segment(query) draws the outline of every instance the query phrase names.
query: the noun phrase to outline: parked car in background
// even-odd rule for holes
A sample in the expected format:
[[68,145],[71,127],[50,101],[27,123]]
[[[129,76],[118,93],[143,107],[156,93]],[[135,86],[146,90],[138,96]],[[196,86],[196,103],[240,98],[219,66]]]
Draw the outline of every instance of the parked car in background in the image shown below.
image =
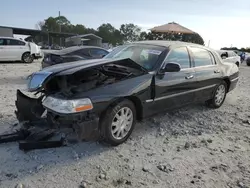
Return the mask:
[[0,61],[21,61],[25,63],[32,63],[34,59],[38,59],[42,57],[42,53],[40,47],[36,45],[36,44],[32,42],[28,42],[18,39],[16,39],[12,37],[0,37]]
[[246,62],[247,66],[250,66],[250,57],[249,55],[246,59]]
[[35,73],[29,78],[28,89],[31,92],[41,93],[41,97],[37,98],[30,98],[18,90],[16,103],[17,109],[16,113],[19,121],[29,121],[41,119],[48,121],[52,127],[65,126],[73,127],[79,137],[86,140],[91,139],[97,135],[111,145],[117,145],[126,141],[131,134],[135,126],[136,121],[160,112],[176,108],[193,103],[203,101],[209,106],[213,108],[219,108],[223,103],[226,97],[227,93],[234,89],[238,81],[239,71],[238,67],[232,63],[223,63],[219,55],[213,50],[198,44],[169,41],[162,41],[142,41],[120,46],[102,59],[98,59],[67,63],[52,66]]
[[234,51],[226,50],[217,50],[217,51],[222,59],[224,60],[222,61],[230,62],[235,64],[239,67],[241,60],[240,56],[236,53]]
[[56,51],[50,50],[44,52],[44,57],[42,63],[42,68],[44,68],[53,65],[63,63],[77,61],[82,60],[93,59],[97,59],[102,58],[108,54],[109,52],[105,49],[99,47],[93,46],[74,46],[66,48],[59,50],[54,50]]

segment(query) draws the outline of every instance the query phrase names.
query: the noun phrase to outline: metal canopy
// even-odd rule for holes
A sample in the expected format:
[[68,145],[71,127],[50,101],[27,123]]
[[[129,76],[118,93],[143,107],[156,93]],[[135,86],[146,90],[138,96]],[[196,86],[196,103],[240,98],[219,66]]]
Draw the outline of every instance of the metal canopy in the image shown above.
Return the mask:
[[77,35],[78,34],[69,33],[55,32],[47,31],[49,32],[38,30],[33,29],[19,28],[3,26],[0,26],[0,28],[12,29],[13,30],[13,34],[26,35],[33,35],[31,36],[40,35],[48,35],[48,34],[53,37],[60,37],[64,38]]
[[152,31],[150,32],[161,33],[173,33],[190,34],[195,34],[195,32],[177,23],[173,22],[159,26],[153,27],[155,28],[149,29]]

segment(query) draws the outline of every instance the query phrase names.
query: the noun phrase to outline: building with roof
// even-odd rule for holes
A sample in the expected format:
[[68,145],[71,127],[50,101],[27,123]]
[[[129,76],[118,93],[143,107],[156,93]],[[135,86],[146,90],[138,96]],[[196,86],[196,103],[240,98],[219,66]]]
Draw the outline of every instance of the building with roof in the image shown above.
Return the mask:
[[84,35],[79,35],[66,38],[65,41],[66,47],[78,45],[82,45],[97,46],[102,47],[102,38],[94,34],[86,34]]
[[26,35],[31,36],[27,38],[31,38],[37,36],[41,36],[42,40],[48,42],[48,44],[52,44],[53,42],[53,38],[60,38],[64,39],[73,36],[77,35],[73,33],[71,33],[55,32],[49,31],[45,31],[32,29],[22,28],[10,27],[4,26],[0,26],[0,36],[8,37],[12,37],[15,35],[13,34],[20,35]]

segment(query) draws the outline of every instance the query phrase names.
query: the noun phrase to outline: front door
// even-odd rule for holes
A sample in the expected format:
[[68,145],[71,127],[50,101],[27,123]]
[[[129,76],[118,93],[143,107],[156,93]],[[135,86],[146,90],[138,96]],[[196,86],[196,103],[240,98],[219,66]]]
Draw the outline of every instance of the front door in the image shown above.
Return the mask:
[[155,97],[153,102],[154,104],[154,111],[161,111],[167,109],[175,108],[192,102],[195,96],[193,90],[197,89],[196,88],[196,77],[195,72],[190,60],[190,56],[186,47],[179,47],[171,50],[168,54],[164,62],[164,64],[172,62],[173,63],[179,63],[182,69],[178,72],[166,72],[164,76],[156,75],[155,80]]
[[6,47],[5,43],[6,43],[5,39],[1,38],[0,39],[0,59],[1,61],[5,61],[7,57],[6,54]]

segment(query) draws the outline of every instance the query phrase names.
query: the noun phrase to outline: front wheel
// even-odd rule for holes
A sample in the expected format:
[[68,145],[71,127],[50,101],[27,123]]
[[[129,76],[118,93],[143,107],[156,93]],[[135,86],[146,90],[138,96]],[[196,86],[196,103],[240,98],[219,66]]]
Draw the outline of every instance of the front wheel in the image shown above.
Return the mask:
[[224,80],[223,82],[218,85],[215,89],[213,96],[213,98],[207,101],[206,102],[207,106],[214,108],[218,108],[223,104],[226,97],[227,89],[227,85]]
[[100,121],[101,123],[101,131],[105,142],[113,146],[117,146],[117,145],[121,144],[127,140],[131,134],[134,128],[136,121],[136,112],[134,104],[129,100],[125,99],[127,100],[124,100],[112,107],[110,107],[102,117]]

